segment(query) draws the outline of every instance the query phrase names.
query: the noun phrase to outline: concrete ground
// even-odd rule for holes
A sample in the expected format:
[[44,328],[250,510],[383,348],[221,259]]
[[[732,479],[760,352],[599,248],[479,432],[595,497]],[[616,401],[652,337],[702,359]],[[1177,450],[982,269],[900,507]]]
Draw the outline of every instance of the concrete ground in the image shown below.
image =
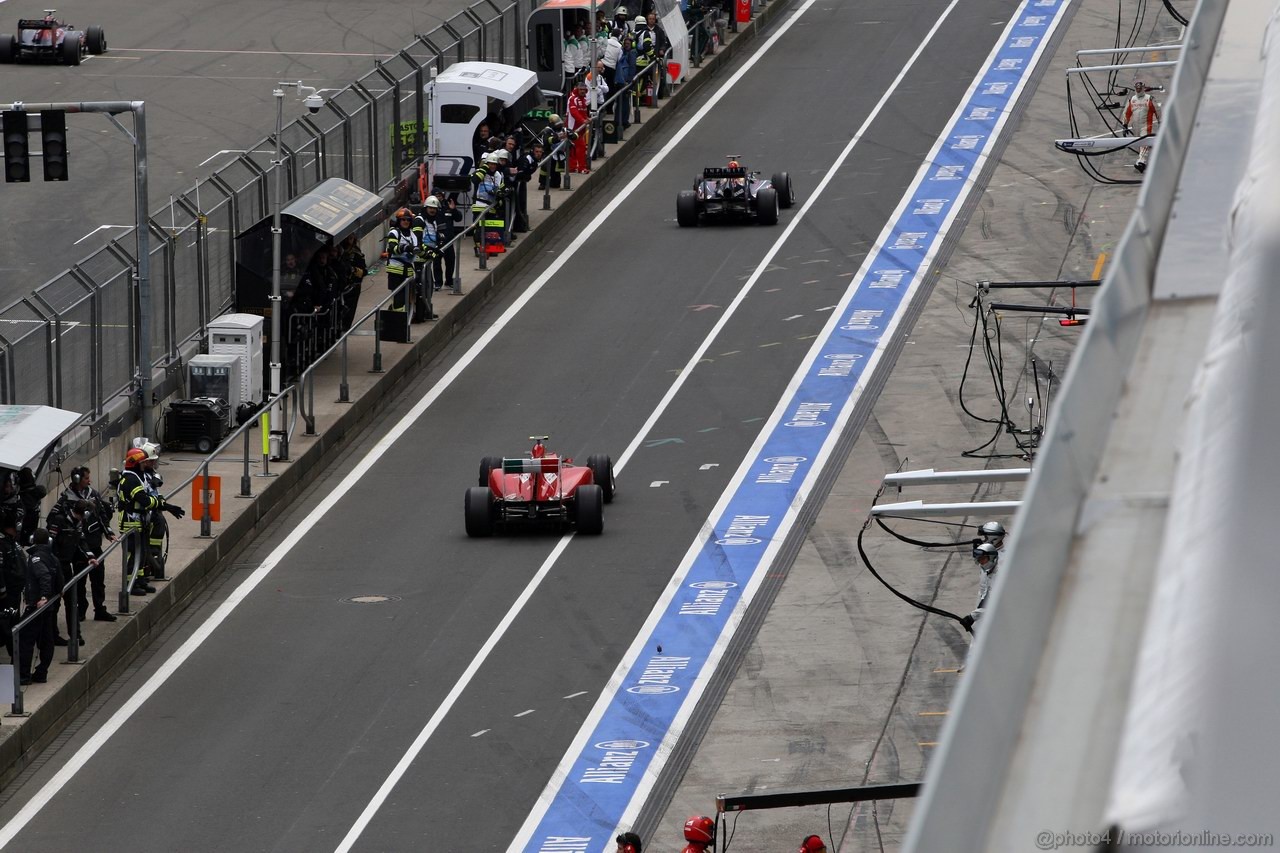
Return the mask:
[[[891,595],[867,570],[857,552],[857,537],[885,474],[902,468],[947,470],[1024,466],[1019,458],[982,459],[962,455],[991,438],[992,429],[963,412],[959,392],[975,316],[969,306],[977,280],[1080,280],[1098,277],[1132,210],[1138,188],[1095,183],[1066,155],[1053,150],[1052,139],[1070,136],[1063,69],[1075,64],[1075,50],[1114,46],[1117,5],[1099,0],[1082,0],[1020,119],[1008,129],[1009,141],[951,256],[934,267],[934,292],[755,639],[746,651],[690,765],[661,816],[645,849],[677,849],[687,816],[714,813],[717,794],[771,793],[922,780],[964,663],[969,638],[958,624],[911,608]],[[833,851],[897,851],[909,824],[913,800],[899,800],[726,814],[721,850],[792,850],[809,833],[819,833]],[[976,600],[979,574],[967,548],[923,549],[897,541],[873,526],[866,534],[865,548],[875,568],[903,593],[945,610],[967,614]],[[1029,352],[1062,376],[1080,329],[1060,327],[1055,316],[1006,313],[1003,318],[1005,373],[1012,402],[1033,394],[1025,364]],[[880,503],[917,498],[928,502],[1017,499],[1022,487],[994,485],[969,490],[953,486],[885,493]],[[891,523],[902,534],[922,540],[968,540],[987,516],[947,519],[969,525],[968,529],[923,522]],[[976,353],[964,391],[964,404],[984,418],[996,415],[991,379]],[[1002,291],[992,301],[1070,305],[1070,289]],[[1163,13],[1145,18],[1135,43],[1176,42],[1180,31]],[[1134,177],[1129,154],[1106,158],[1105,172],[1123,178]],[[1007,434],[983,453],[1017,454]],[[1026,411],[1020,404],[1012,416],[1026,426]],[[1090,292],[1080,288],[1076,298],[1087,305]]]

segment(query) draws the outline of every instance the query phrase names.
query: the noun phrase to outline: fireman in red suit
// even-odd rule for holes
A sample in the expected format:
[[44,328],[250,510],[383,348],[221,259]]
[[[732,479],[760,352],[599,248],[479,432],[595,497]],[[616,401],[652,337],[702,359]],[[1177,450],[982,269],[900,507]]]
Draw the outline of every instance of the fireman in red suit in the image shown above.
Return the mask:
[[575,87],[568,101],[569,129],[577,133],[577,139],[572,144],[569,151],[569,171],[575,173],[586,173],[590,171],[587,155],[589,134],[587,128],[590,116],[589,103],[586,96],[586,84],[580,81]]
[[[1131,134],[1138,137],[1154,137],[1159,119],[1158,105],[1142,80],[1134,82],[1134,93],[1128,101],[1124,114],[1124,124]],[[1139,172],[1144,172],[1151,149],[1151,144],[1139,145],[1139,155],[1133,167]]]

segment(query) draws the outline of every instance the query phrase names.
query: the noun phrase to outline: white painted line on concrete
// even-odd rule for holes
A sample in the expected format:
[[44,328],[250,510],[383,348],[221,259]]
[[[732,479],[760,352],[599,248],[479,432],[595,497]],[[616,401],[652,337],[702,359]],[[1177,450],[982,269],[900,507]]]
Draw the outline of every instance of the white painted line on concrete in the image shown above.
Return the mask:
[[490,731],[490,729],[483,729],[472,734],[470,737],[475,738],[480,736]]
[[656,480],[651,482],[650,488],[658,488],[665,484],[667,484],[671,481],[663,480]]
[[575,693],[570,694],[561,698],[568,699],[575,698],[579,696],[586,695],[587,691],[579,691]]
[[522,712],[512,715],[516,718],[524,717],[535,712],[534,709],[529,709]]
[[84,236],[73,243],[74,246],[88,239],[96,234],[100,231],[107,229],[132,229],[134,225],[117,225],[105,224],[99,226]]
[[112,46],[110,50],[121,52],[154,53],[188,53],[228,55],[307,56],[358,57],[369,57],[385,59],[394,56],[394,53],[334,52],[268,50],[234,50],[212,49],[146,48],[121,48]]

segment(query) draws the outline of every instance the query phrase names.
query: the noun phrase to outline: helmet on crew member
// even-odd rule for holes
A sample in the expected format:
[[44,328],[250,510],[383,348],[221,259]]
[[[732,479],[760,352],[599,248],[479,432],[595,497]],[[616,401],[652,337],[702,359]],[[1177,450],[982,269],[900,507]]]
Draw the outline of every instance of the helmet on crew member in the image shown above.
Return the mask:
[[145,454],[148,461],[155,461],[159,459],[160,446],[156,442],[147,441],[139,447]]
[[397,220],[412,220],[413,216],[412,212],[406,207],[402,207],[396,211],[394,218]]
[[684,838],[689,841],[709,843],[715,841],[715,823],[713,819],[703,814],[689,817],[684,826]]
[[440,199],[433,195],[427,198],[424,204],[425,208],[430,209],[438,209],[440,206]]
[[730,160],[728,164],[728,168],[733,169],[741,168],[740,163],[736,160]]
[[626,6],[620,6],[615,10],[614,17],[620,17],[624,18],[628,17],[629,13]]
[[554,126],[561,124],[563,120],[561,116],[557,114],[551,114],[548,119],[549,125]]
[[140,448],[131,448],[126,454],[124,461],[125,469],[132,469],[140,467],[148,458],[146,452]]
[[[989,564],[993,569],[999,558],[999,552],[995,546],[988,542],[983,542],[973,547],[973,559],[985,570]],[[985,564],[983,560],[990,560]]]
[[642,15],[637,15],[633,23],[637,26],[643,26],[647,25],[646,18]]
[[997,521],[990,521],[981,525],[979,531],[980,535],[985,541],[990,542],[994,540],[1002,540],[1007,532],[1003,524]]

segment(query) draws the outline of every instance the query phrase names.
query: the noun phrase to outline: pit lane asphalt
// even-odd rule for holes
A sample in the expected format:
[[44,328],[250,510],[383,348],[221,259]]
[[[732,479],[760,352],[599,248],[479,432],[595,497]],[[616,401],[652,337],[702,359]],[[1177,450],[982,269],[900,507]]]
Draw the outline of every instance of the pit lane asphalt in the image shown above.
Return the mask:
[[[946,3],[816,6],[706,119],[506,330],[228,620],[20,834],[13,849],[315,850],[337,843],[555,542],[527,535],[473,542],[462,533],[461,500],[482,455],[522,453],[532,432],[551,433],[551,446],[578,457],[625,448],[717,317],[732,297],[781,230],[756,227],[675,228],[673,197],[697,169],[732,151],[766,172],[788,167],[801,198],[827,168]],[[505,848],[820,327],[996,37],[1013,4],[1001,1],[953,17],[720,337],[624,471],[603,537],[575,539],[356,846],[360,850]],[[254,566],[348,472],[356,457],[343,461],[245,560]],[[226,582],[120,689],[127,696],[249,569],[229,573]],[[487,326],[483,318],[425,376],[400,407],[371,429],[365,447],[399,417]],[[78,744],[75,738],[2,811],[9,817]],[[399,597],[382,605],[345,603],[361,594]],[[515,288],[487,316],[491,321],[516,294]],[[114,708],[83,725],[83,738]],[[815,81],[859,81],[857,86],[815,85]]]
[[[468,5],[468,0],[428,0],[418,3],[332,2],[309,0],[263,4],[240,0],[214,3],[180,0],[156,4],[125,0],[61,4],[58,14],[76,26],[103,25],[110,50],[75,67],[40,64],[5,65],[0,76],[0,102],[143,100],[147,106],[150,213],[163,205],[170,195],[185,192],[236,155],[217,152],[252,147],[275,129],[275,107],[272,92],[277,81],[294,79],[318,88],[341,88],[373,69],[375,58],[385,58]],[[130,232],[120,228],[97,230],[101,225],[129,225],[134,221],[132,145],[101,115],[81,115],[68,118],[69,182],[44,182],[39,158],[33,159],[30,184],[0,184],[0,205],[6,225],[0,232],[0,307],[20,298],[107,242]],[[0,6],[0,32],[12,33],[19,17],[40,16],[35,3],[10,2]],[[305,113],[297,97],[286,91],[285,123]],[[38,135],[32,138],[32,150],[39,150]]]

